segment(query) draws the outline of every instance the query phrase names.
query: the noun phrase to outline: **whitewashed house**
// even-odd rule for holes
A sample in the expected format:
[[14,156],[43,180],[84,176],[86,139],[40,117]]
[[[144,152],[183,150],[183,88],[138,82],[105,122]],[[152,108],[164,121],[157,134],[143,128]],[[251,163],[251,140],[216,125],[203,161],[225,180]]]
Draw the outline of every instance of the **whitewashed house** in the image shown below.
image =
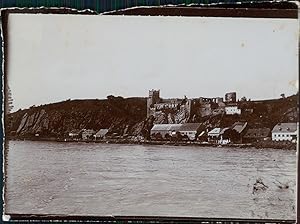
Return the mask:
[[240,115],[241,113],[241,109],[237,107],[239,106],[235,104],[236,105],[229,104],[231,105],[226,105],[225,108],[225,114],[228,115],[232,115],[236,114]]
[[277,123],[279,124],[275,125],[272,131],[272,140],[275,141],[297,141],[297,136],[299,123]]
[[87,140],[91,138],[95,133],[96,132],[92,129],[83,129],[82,134],[82,138],[83,140]]
[[216,128],[212,129],[212,130],[208,132],[208,137],[211,138],[218,138],[222,129],[220,128]]
[[223,132],[222,130],[224,129],[221,128],[216,128],[212,129],[212,130],[208,132],[208,141],[210,142],[214,142],[218,143],[220,139],[220,137]]

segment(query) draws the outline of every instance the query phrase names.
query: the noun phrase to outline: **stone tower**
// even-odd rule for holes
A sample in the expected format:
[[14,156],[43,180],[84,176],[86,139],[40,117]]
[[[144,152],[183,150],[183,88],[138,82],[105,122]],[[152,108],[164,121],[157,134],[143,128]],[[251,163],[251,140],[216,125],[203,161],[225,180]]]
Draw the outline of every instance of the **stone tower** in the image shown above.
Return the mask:
[[226,93],[225,96],[225,102],[230,103],[235,103],[236,101],[236,92],[228,92],[230,93]]
[[149,90],[149,95],[147,101],[147,117],[148,117],[152,114],[151,112],[151,108],[149,107],[151,107],[155,104],[160,102],[160,90],[156,90],[152,89],[153,90]]

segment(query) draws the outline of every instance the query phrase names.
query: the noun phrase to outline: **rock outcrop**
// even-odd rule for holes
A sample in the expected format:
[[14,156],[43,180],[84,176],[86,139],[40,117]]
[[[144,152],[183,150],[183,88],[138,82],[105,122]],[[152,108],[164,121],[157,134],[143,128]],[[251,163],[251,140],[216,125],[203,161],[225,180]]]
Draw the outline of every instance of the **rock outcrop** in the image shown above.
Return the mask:
[[141,135],[142,132],[145,132],[144,127],[146,124],[146,98],[132,98],[124,99],[120,97],[115,97],[111,96],[106,100],[70,100],[62,102],[34,107],[24,110],[17,111],[6,116],[6,134],[9,136],[29,137],[39,133],[39,136],[60,137],[68,135],[69,132],[75,129],[84,129],[82,128],[98,130],[102,128],[108,128],[111,133],[115,133],[119,135],[129,134]]

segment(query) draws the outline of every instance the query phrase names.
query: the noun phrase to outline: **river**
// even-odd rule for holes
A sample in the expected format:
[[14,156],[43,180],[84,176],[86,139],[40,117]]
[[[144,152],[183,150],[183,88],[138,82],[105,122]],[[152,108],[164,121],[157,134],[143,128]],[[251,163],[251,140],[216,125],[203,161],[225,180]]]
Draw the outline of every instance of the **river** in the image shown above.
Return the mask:
[[[24,141],[10,141],[7,153],[6,213],[39,214],[106,215],[135,215],[174,216],[256,218],[295,219],[296,151],[268,149],[244,149],[223,147],[219,148],[190,146],[140,145],[133,145],[90,143],[71,143]],[[253,185],[259,177],[267,187],[265,190],[259,190],[253,193]],[[280,189],[285,184],[289,187]]]

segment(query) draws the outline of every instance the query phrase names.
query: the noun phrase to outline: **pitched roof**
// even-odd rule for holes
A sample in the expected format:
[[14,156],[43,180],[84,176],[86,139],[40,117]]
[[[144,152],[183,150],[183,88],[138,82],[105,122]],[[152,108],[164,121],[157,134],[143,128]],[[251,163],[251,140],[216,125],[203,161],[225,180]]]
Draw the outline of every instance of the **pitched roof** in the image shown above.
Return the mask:
[[200,128],[201,124],[202,123],[184,123],[186,124],[182,124],[179,129],[179,131],[196,131]]
[[101,129],[94,135],[99,136],[104,136],[107,132],[108,134],[108,129]]
[[247,122],[236,122],[232,125],[232,129],[238,132],[239,133],[240,133],[246,128],[247,124]]
[[272,131],[273,134],[273,132],[288,133],[297,131],[297,129],[299,124],[297,123],[277,123],[279,124],[275,125]]
[[179,130],[179,128],[183,125],[181,124],[156,124],[152,127],[151,131],[171,131],[175,130],[175,131]]
[[212,129],[209,133],[208,131],[208,135],[215,135],[213,136],[219,135],[223,135],[226,130],[230,129],[230,127],[225,127],[227,128],[216,128]]
[[218,134],[223,135],[226,130],[231,129],[228,127],[224,128],[220,131],[220,133]]
[[249,128],[244,136],[246,138],[255,138],[268,137],[269,133],[270,133],[270,129],[268,128],[250,128],[250,130]]
[[208,132],[208,135],[216,135],[220,134],[221,130],[221,128],[216,128],[212,129],[212,130]]

